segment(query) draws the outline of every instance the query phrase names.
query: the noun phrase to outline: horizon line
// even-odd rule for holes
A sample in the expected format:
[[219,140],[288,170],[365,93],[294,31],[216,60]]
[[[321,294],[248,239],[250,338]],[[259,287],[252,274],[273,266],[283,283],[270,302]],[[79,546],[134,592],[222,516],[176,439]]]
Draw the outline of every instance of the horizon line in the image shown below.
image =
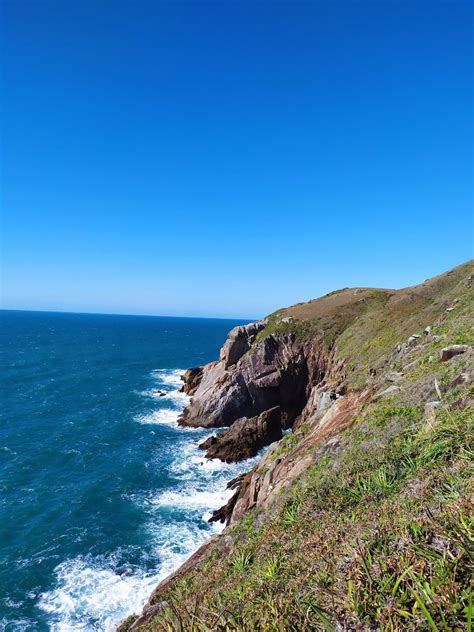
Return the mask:
[[219,320],[246,321],[252,322],[260,319],[258,318],[249,318],[209,316],[183,316],[173,315],[151,314],[116,313],[108,312],[80,311],[73,311],[53,309],[34,309],[8,308],[0,307],[0,312],[13,312],[32,313],[55,314],[85,315],[104,316],[142,317],[145,318],[167,318],[190,319]]

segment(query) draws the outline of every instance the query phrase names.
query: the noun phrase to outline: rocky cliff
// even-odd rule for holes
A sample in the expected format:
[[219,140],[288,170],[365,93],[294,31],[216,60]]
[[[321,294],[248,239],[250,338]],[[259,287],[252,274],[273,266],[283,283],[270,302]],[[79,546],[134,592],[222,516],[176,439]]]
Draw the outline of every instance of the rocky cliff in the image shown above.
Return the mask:
[[201,445],[207,457],[231,461],[252,457],[265,446],[270,446],[252,471],[228,483],[235,495],[210,519],[226,522],[224,533],[206,543],[186,564],[156,589],[142,615],[125,621],[120,630],[276,630],[467,629],[472,617],[469,596],[471,522],[469,461],[473,414],[473,263],[468,263],[415,287],[396,291],[362,288],[340,290],[310,302],[280,310],[266,319],[231,331],[217,361],[185,372],[183,390],[193,396],[179,423],[221,429]]
[[282,430],[290,428],[305,406],[312,389],[324,379],[329,359],[326,352],[311,341],[299,341],[294,333],[269,335],[258,340],[256,334],[265,330],[266,322],[262,322],[233,329],[222,349],[220,359],[204,367],[187,372],[184,376],[185,383],[183,390],[193,395],[190,405],[186,408],[179,423],[183,425],[209,427],[230,427],[228,430],[205,442],[202,447],[207,449],[207,456],[221,458],[230,461],[254,456],[260,448],[280,438]]

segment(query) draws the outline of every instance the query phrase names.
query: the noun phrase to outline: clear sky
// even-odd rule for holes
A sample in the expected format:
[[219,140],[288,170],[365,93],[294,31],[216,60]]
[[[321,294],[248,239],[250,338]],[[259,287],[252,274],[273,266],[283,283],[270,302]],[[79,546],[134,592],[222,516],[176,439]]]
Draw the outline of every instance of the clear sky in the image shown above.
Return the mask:
[[387,1],[240,2],[80,0],[7,0],[3,2],[3,306],[8,308],[150,314],[256,317],[283,306],[347,286],[400,287],[420,282],[473,256],[472,121],[472,2]]

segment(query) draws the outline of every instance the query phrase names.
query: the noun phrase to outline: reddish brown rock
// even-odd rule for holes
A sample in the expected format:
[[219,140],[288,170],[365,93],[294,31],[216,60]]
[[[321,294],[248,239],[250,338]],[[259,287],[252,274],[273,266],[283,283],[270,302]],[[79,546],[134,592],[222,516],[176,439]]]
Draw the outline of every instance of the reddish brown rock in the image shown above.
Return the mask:
[[254,343],[251,349],[241,357],[236,364],[228,366],[229,358],[227,351],[220,360],[204,366],[198,388],[194,391],[192,400],[185,410],[179,423],[188,426],[213,428],[229,426],[241,418],[252,418],[276,406],[280,406],[283,427],[290,427],[305,405],[310,388],[321,380],[326,371],[327,355],[311,343],[296,342],[292,335],[270,336],[259,342]]
[[282,437],[281,422],[281,408],[277,406],[252,418],[243,418],[235,421],[228,430],[206,440],[199,447],[207,450],[206,457],[220,459],[226,462],[234,462],[253,457],[263,447],[278,440]]
[[449,360],[453,357],[464,353],[469,350],[469,346],[467,345],[455,344],[441,349],[440,353],[441,357],[441,361],[445,361]]
[[226,524],[233,524],[254,507],[258,509],[267,509],[283,498],[282,491],[291,486],[296,479],[320,458],[324,452],[336,449],[340,441],[341,434],[352,425],[363,407],[372,398],[372,391],[368,389],[360,393],[352,393],[336,401],[322,416],[317,411],[313,411],[313,416],[308,416],[306,420],[311,429],[304,439],[300,441],[294,449],[279,458],[275,458],[274,452],[271,448],[257,466],[240,481],[238,490],[221,516],[225,514]]
[[195,393],[202,379],[203,371],[203,367],[198,367],[194,368],[191,368],[185,371],[185,373],[180,377],[184,384],[181,389],[181,391],[191,396]]

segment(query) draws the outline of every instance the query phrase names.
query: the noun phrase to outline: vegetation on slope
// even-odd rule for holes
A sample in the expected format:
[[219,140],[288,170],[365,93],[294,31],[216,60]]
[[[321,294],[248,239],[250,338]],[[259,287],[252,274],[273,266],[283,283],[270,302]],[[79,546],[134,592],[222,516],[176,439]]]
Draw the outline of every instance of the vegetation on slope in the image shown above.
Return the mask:
[[[349,359],[354,370],[347,376],[353,388],[369,385],[382,392],[385,372],[399,370],[393,395],[374,397],[357,417],[355,424],[330,446],[321,441],[314,464],[285,495],[274,511],[256,515],[255,511],[226,531],[226,535],[189,571],[169,583],[152,602],[160,605],[154,617],[138,629],[143,631],[180,630],[199,632],[210,631],[398,630],[473,631],[474,609],[472,594],[474,535],[472,475],[474,435],[474,391],[471,381],[458,378],[472,370],[473,349],[442,362],[440,349],[451,344],[473,344],[474,301],[470,284],[464,285],[470,267],[462,266],[436,284],[431,280],[409,295],[371,294],[356,316],[346,309],[347,320],[337,339],[336,352]],[[282,441],[273,456],[277,458],[299,447],[308,429],[303,426]],[[431,324],[431,334],[417,339],[406,355],[397,356],[393,349],[403,338]],[[270,334],[277,321],[270,319],[266,335]],[[281,326],[298,327],[298,321],[289,320]],[[370,378],[370,368],[377,366],[377,377]],[[442,396],[439,405],[425,404]]]
[[[387,290],[360,288],[348,288],[331,293],[321,298],[280,310],[269,316],[267,326],[258,334],[257,341],[271,334],[294,334],[298,340],[317,339],[329,348],[335,347],[336,357],[345,359],[350,370],[347,378],[348,388],[358,390],[369,380],[371,370],[382,368],[398,343],[437,321],[440,335],[444,322],[450,320],[448,309],[455,305],[455,318],[463,328],[461,313],[465,321],[472,312],[472,289],[465,285],[467,279],[473,275],[474,267],[472,262],[468,262],[442,275],[433,278],[420,285],[400,290]],[[455,337],[456,341],[472,344],[474,337],[473,330],[468,328],[464,334],[465,338]]]
[[230,559],[223,559],[217,552],[207,560],[203,567],[178,581],[164,598],[170,605],[143,630],[335,630],[337,622],[350,629],[470,630],[474,616],[471,593],[473,532],[472,507],[469,502],[469,461],[472,457],[472,406],[466,410],[440,413],[433,428],[425,428],[419,409],[384,402],[369,409],[357,429],[351,433],[351,444],[338,464],[328,458],[322,460],[290,495],[282,512],[258,529],[251,516],[233,530],[238,542]]

